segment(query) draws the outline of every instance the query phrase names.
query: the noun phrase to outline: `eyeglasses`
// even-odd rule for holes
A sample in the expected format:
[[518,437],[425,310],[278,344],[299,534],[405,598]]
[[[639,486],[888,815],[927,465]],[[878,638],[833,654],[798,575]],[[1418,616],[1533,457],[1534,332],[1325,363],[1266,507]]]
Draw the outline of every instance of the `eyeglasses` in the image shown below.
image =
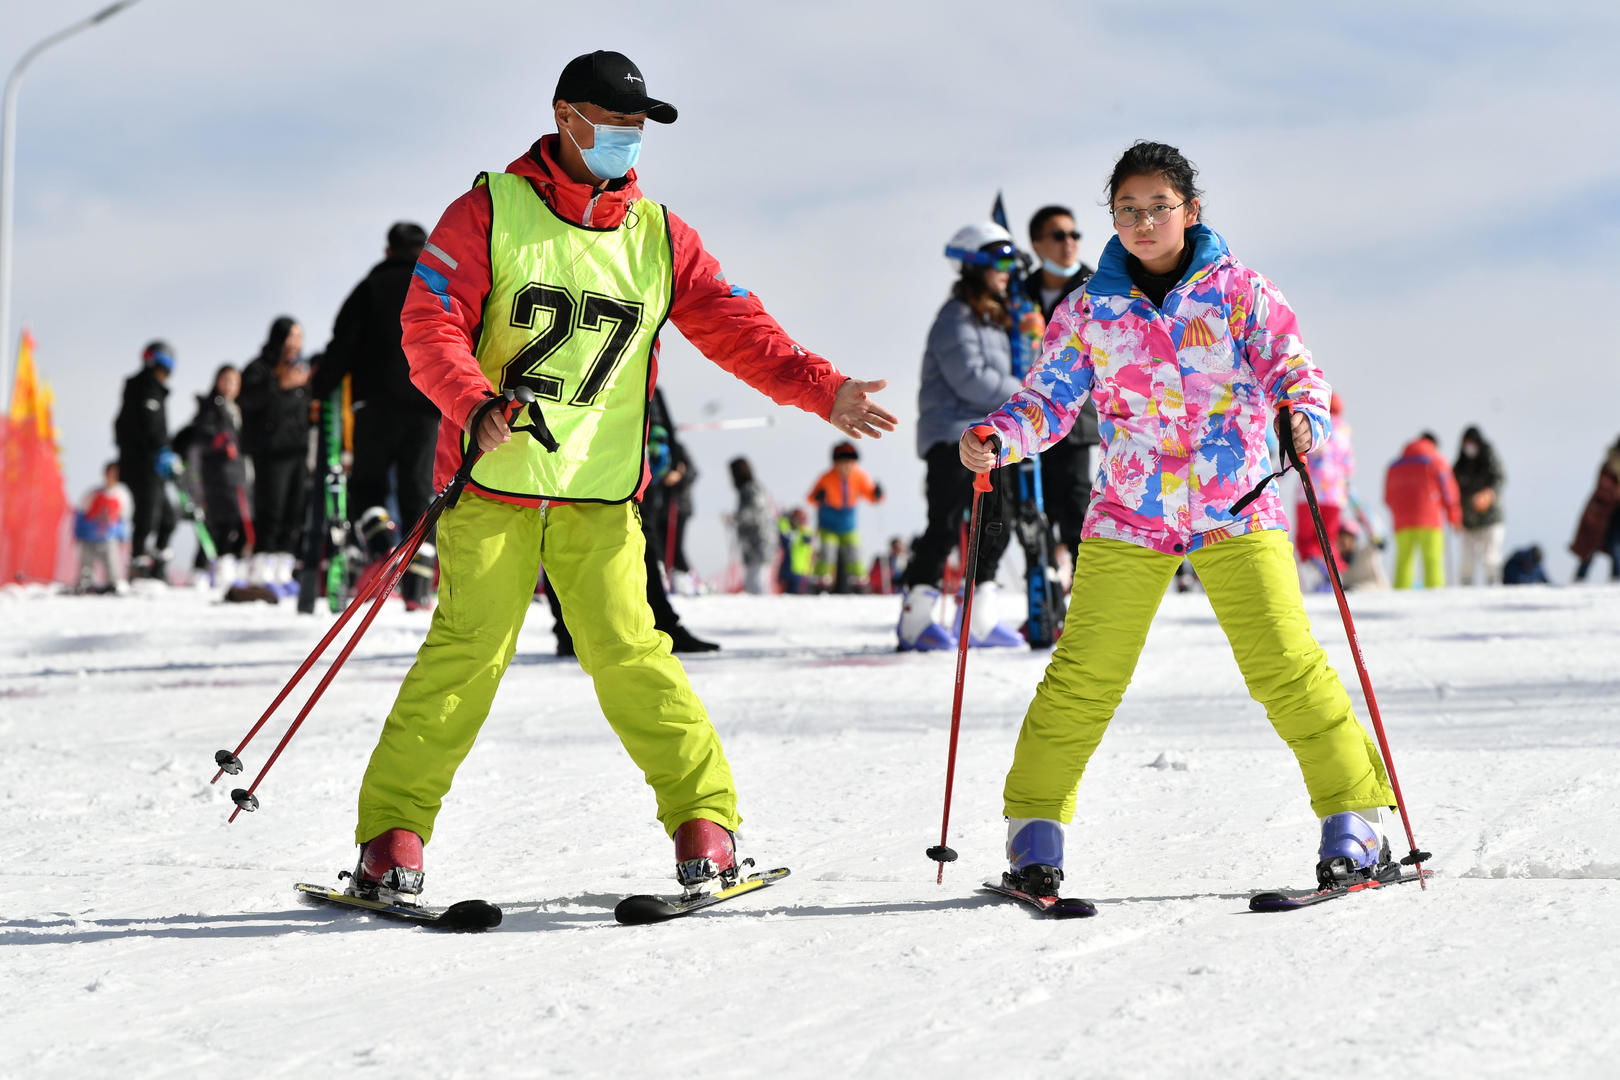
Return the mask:
[[1054,230],[1048,234],[1047,239],[1056,242],[1061,242],[1065,240],[1070,240],[1076,242],[1080,241],[1082,237],[1081,231],[1073,230],[1066,231],[1060,230]]
[[1137,225],[1140,218],[1145,218],[1147,224],[1154,225],[1166,222],[1171,212],[1186,205],[1185,201],[1174,205],[1157,204],[1147,209],[1139,209],[1128,205],[1115,209],[1112,216],[1116,227],[1127,228]]

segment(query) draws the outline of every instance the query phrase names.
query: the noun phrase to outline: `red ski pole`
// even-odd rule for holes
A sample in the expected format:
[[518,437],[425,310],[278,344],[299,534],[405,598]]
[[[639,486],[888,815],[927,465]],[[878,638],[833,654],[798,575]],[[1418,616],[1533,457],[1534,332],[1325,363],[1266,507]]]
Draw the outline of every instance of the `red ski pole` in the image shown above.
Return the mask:
[[[243,771],[239,755],[353,616],[368,600],[372,605],[284,735],[248,789],[234,789],[231,796],[237,807],[228,820],[234,821],[240,811],[257,809],[255,790],[376,617],[387,598],[424,541],[427,533],[445,509],[455,505],[482,453],[475,440],[470,443],[458,472],[419,518],[403,542],[389,556],[382,569],[359,592],[234,750],[219,750],[214,757],[219,768],[211,784],[228,772],[234,775]],[[499,407],[505,409],[510,424],[528,407],[534,422],[512,430],[531,431],[546,450],[555,451],[558,445],[534,405],[534,395],[525,387],[493,399],[484,409]]]
[[1373,724],[1382,757],[1385,763],[1410,848],[1410,853],[1399,861],[1415,868],[1422,888],[1427,889],[1421,864],[1432,857],[1430,853],[1418,850],[1374,693],[1366,668],[1333,551],[1318,505],[1308,466],[1292,442],[1292,410],[1287,402],[1280,405],[1279,413],[1282,420],[1278,437],[1285,456],[1298,472],[1311,516],[1323,551],[1329,555],[1326,561],[1332,585]]
[[[940,844],[926,850],[927,858],[939,863],[936,884],[942,884],[945,863],[957,861],[957,853],[947,845],[949,816],[950,812],[969,644],[971,610],[980,536],[979,519],[982,493],[992,490],[989,472],[975,474],[973,486],[974,492],[968,530],[968,545],[962,570],[963,597],[945,787]],[[987,438],[993,433],[988,427],[981,425],[971,429]]]

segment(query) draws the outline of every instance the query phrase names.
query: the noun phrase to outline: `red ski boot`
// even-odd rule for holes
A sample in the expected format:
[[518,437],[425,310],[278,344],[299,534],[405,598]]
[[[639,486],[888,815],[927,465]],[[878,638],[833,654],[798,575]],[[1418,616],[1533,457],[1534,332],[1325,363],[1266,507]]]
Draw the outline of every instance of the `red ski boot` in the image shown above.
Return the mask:
[[348,890],[353,895],[394,903],[415,904],[422,889],[425,876],[423,868],[423,841],[416,833],[395,827],[363,844]]
[[[678,826],[673,837],[677,861],[676,876],[689,898],[707,892],[703,886],[717,880],[721,889],[728,888],[738,882],[739,866],[736,859],[734,834],[708,819],[693,819]],[[753,865],[749,859],[742,865]]]

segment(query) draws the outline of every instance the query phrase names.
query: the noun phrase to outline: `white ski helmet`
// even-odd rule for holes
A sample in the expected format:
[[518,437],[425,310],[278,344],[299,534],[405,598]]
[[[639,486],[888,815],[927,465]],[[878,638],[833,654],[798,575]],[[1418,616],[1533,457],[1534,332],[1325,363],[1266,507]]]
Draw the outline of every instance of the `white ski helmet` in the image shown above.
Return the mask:
[[1012,237],[1006,229],[990,221],[968,224],[958,230],[947,243],[945,253],[949,260],[987,266],[990,260],[979,250],[986,245],[999,242],[1007,245],[1009,258],[1016,252]]

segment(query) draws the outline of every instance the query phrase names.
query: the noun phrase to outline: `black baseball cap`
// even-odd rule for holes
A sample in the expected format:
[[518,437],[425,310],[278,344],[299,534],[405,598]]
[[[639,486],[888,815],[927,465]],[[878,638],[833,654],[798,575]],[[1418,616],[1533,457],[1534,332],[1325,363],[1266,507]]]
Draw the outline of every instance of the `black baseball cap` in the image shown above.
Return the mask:
[[617,113],[646,113],[649,119],[662,124],[674,123],[678,115],[674,105],[647,96],[645,81],[636,65],[621,53],[600,50],[573,58],[562,70],[554,95],[553,104],[559,101],[590,103]]

